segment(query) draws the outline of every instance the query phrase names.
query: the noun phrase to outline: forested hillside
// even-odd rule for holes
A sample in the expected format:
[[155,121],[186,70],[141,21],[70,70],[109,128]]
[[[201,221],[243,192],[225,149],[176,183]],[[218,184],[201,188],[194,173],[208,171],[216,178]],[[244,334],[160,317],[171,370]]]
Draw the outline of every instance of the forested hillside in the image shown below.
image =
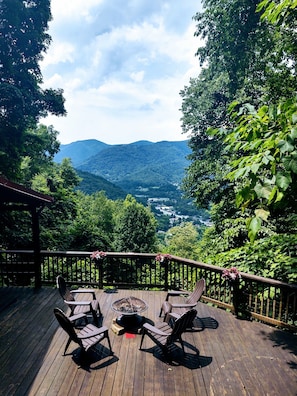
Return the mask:
[[122,189],[114,184],[99,176],[96,176],[90,173],[77,170],[77,173],[81,180],[78,184],[77,189],[87,194],[93,194],[100,191],[104,191],[107,197],[112,200],[123,199],[126,197],[127,193]]
[[102,150],[109,146],[104,143],[94,139],[89,139],[82,141],[77,141],[69,144],[61,145],[59,151],[54,158],[56,162],[61,163],[64,158],[70,158],[74,167],[76,167],[82,164],[91,157],[98,154]]
[[62,146],[60,152],[55,156],[55,160],[59,162],[64,158],[70,158],[74,167],[82,171],[88,172],[103,177],[113,183],[115,183],[125,189],[126,185],[143,186],[156,186],[166,184],[180,184],[185,174],[185,169],[189,164],[187,157],[190,152],[188,145],[188,141],[172,142],[165,141],[154,143],[145,141],[141,141],[129,144],[117,145],[107,145],[101,142],[95,140],[77,141],[76,142]]
[[[123,194],[131,194],[140,202],[145,205],[149,204],[158,221],[158,230],[167,231],[173,225],[177,225],[183,220],[193,221],[198,227],[202,226],[201,220],[208,222],[209,217],[205,209],[198,210],[189,199],[185,199],[180,188],[186,169],[189,164],[187,157],[190,151],[187,141],[173,142],[164,141],[155,143],[144,141],[139,141],[124,145],[109,145],[93,140],[85,140],[71,143],[62,147],[55,159],[61,161],[64,157],[69,157],[73,164],[77,164],[77,173],[82,178],[77,188],[85,193],[89,194],[98,191],[104,191],[107,197],[113,199],[123,198]],[[88,159],[86,154],[94,151],[99,150]],[[82,156],[80,151],[85,152]]]

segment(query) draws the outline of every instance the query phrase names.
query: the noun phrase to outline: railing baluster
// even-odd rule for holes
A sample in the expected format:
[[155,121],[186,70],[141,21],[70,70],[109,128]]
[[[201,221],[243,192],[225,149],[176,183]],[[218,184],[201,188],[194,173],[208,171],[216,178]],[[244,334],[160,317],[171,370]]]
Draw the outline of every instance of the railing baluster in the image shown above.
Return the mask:
[[[41,251],[41,271],[43,284],[54,285],[57,274],[62,274],[71,284],[98,286],[102,288],[106,286],[116,286],[126,288],[151,288],[158,289],[179,288],[191,290],[199,278],[203,277],[206,281],[206,289],[202,299],[222,307],[231,309],[233,305],[231,298],[231,289],[222,279],[223,268],[173,256],[167,264],[156,262],[154,254],[136,253],[126,253],[108,252],[105,258],[97,266],[90,258],[90,252],[57,252]],[[297,286],[249,274],[242,273],[241,283],[243,288],[246,307],[251,316],[265,322],[297,330]],[[3,286],[22,283],[28,278],[28,284],[32,281],[29,270],[33,255],[32,251],[4,251],[0,252],[0,281]]]

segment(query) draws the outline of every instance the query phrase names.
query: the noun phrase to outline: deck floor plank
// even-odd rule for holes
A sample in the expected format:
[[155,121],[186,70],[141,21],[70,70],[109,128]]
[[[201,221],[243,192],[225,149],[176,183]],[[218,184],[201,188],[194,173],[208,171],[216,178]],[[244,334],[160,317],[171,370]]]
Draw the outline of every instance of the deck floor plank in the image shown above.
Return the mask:
[[103,314],[102,323],[108,327],[114,355],[110,356],[106,339],[96,349],[88,352],[88,363],[80,366],[78,345],[71,343],[66,356],[62,356],[68,335],[58,326],[53,314],[53,308],[57,306],[67,311],[56,289],[44,288],[37,292],[30,288],[0,288],[0,373],[1,379],[0,396],[26,395],[31,396],[82,395],[86,396],[96,394],[104,396],[122,395],[126,396],[167,395],[215,396],[228,395],[272,396],[276,395],[297,396],[297,335],[257,322],[239,320],[229,312],[199,302],[197,306],[199,323],[205,326],[198,331],[184,333],[186,355],[182,355],[179,345],[173,350],[179,365],[167,365],[161,351],[147,336],[143,344],[144,351],[139,350],[141,335],[132,333],[120,335],[115,334],[111,329],[112,321],[118,316],[111,308],[112,301],[132,295],[141,298],[147,302],[148,310],[142,314],[150,320],[156,322],[164,319],[158,317],[160,307],[166,296],[166,292],[119,290],[115,293],[106,293],[101,290],[95,290]]

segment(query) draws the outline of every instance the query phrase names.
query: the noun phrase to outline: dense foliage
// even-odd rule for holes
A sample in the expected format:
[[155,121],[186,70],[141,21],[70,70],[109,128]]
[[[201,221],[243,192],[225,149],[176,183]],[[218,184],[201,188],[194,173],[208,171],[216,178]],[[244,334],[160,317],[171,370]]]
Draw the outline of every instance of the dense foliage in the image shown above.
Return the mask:
[[157,247],[156,228],[157,223],[153,215],[148,208],[139,203],[130,195],[128,195],[116,215],[115,239],[114,243],[116,251],[133,252],[145,252],[156,251]]
[[[124,201],[125,195],[119,188],[114,194],[121,194],[122,199],[115,202],[109,199],[103,194],[86,195],[78,190],[81,179],[74,169],[69,159],[65,159],[59,164],[54,163],[54,159],[59,150],[60,145],[57,139],[58,133],[51,127],[46,127],[38,123],[41,117],[49,113],[60,115],[65,115],[64,102],[61,90],[42,89],[42,76],[39,64],[52,39],[47,32],[50,19],[50,0],[12,0],[0,2],[0,23],[1,29],[0,54],[0,174],[43,193],[50,195],[54,198],[54,203],[49,207],[44,208],[40,215],[40,226],[41,230],[40,243],[42,249],[73,250],[118,250],[118,246],[125,251],[132,248],[136,251],[151,251],[155,249],[156,243],[155,220],[148,209],[130,199]],[[31,220],[29,213],[11,212],[0,212],[0,246],[4,248],[19,249],[32,249]],[[128,221],[130,227],[131,235],[124,230]]]
[[[0,52],[0,136],[1,143],[0,156],[0,172],[7,177],[21,180],[20,164],[24,156],[28,155],[29,150],[31,155],[37,142],[37,146],[41,137],[34,133],[39,118],[49,113],[60,115],[65,114],[64,101],[61,90],[41,89],[42,78],[39,63],[50,42],[50,37],[47,33],[49,21],[51,17],[50,8],[50,0],[23,0],[0,1],[0,23],[1,29]],[[50,148],[49,153],[57,152],[58,146]],[[43,147],[44,153],[47,152],[48,147]]]
[[177,226],[172,227],[166,232],[165,237],[165,245],[164,250],[173,255],[190,259],[195,259],[197,256],[195,249],[196,248],[199,237],[197,229],[192,223],[188,222],[184,222]]
[[87,194],[93,194],[99,191],[105,191],[108,198],[116,200],[117,199],[123,199],[128,194],[124,190],[100,176],[96,176],[90,173],[77,170],[77,174],[78,174],[80,178],[80,182],[77,189]]
[[183,184],[189,197],[193,198],[199,207],[211,207],[213,227],[205,233],[198,250],[201,260],[227,266],[237,264],[241,270],[285,280],[296,280],[297,259],[295,248],[297,242],[296,227],[296,174],[297,169],[296,142],[296,94],[297,89],[296,70],[296,15],[293,2],[282,2],[276,7],[272,7],[268,1],[246,0],[204,0],[204,11],[195,15],[197,26],[196,35],[204,38],[204,46],[198,49],[197,54],[203,68],[198,78],[190,80],[190,84],[181,91],[183,116],[182,121],[183,130],[191,135],[191,164]]

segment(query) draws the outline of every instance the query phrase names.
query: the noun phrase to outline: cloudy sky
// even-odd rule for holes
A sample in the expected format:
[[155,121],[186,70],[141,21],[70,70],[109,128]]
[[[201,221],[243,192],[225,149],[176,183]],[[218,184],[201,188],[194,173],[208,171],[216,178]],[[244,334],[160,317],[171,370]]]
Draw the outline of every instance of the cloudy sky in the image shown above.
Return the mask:
[[51,0],[52,16],[49,33],[52,37],[52,43],[41,65],[45,87],[63,88],[66,101],[67,117],[49,117],[40,121],[47,125],[52,125],[59,133],[59,141],[63,144],[86,139],[96,139],[109,144],[129,143],[140,140],[149,140],[154,142],[164,140],[184,140],[189,137],[181,133],[181,99],[179,93],[189,82],[190,77],[196,77],[199,72],[199,64],[195,53],[199,45],[199,39],[194,37],[195,27],[192,17],[196,12],[201,10],[200,0]]

